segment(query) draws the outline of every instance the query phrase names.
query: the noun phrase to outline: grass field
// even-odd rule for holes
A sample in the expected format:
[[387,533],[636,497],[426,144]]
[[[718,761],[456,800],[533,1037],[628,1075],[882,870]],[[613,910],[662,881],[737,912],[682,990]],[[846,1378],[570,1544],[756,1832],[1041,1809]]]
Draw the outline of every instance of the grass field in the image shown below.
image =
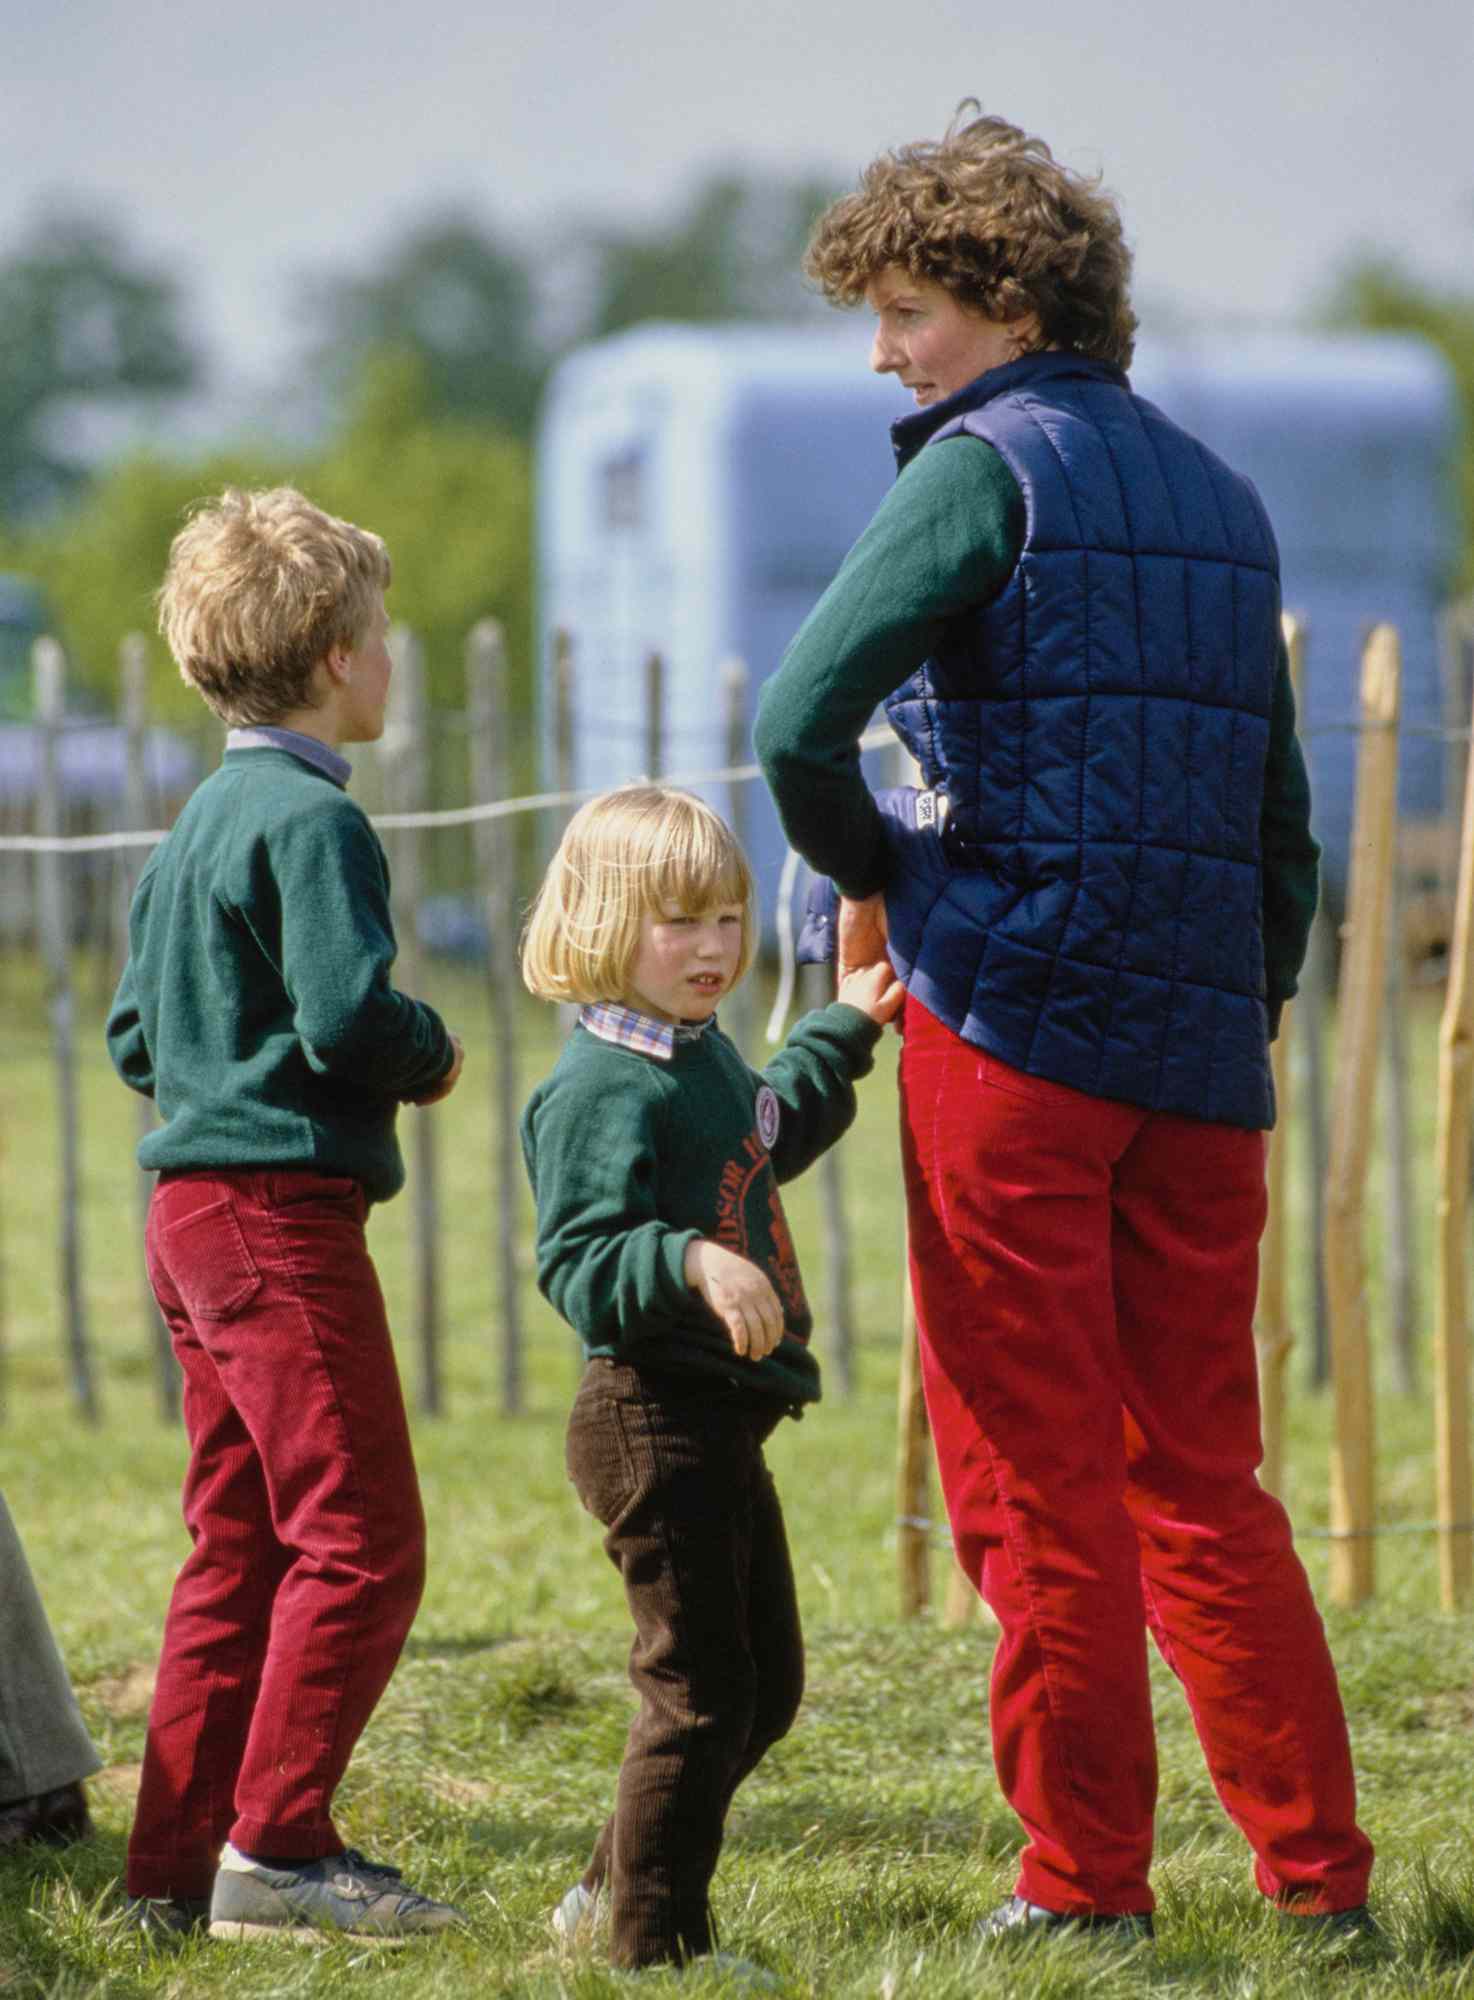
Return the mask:
[[[0,1472],[107,1768],[91,1788],[101,1836],[87,1848],[0,1860],[0,1996],[233,1996],[605,1996],[629,1988],[593,1955],[560,1959],[545,1926],[549,1907],[576,1876],[607,1807],[631,1704],[622,1667],[628,1640],[617,1582],[562,1476],[562,1425],[577,1371],[571,1338],[526,1286],[530,1407],[514,1422],[499,1417],[483,1006],[475,985],[443,976],[439,1000],[470,1046],[465,1085],[443,1109],[447,1415],[415,1425],[431,1531],[430,1584],[414,1635],[339,1795],[348,1838],[471,1913],[467,1935],[402,1953],[197,1943],[153,1957],[113,1922],[161,1613],[185,1542],[176,1507],[184,1439],[156,1418],[141,1315],[130,1102],[108,1073],[95,1030],[107,974],[83,968],[84,1258],[105,1421],[90,1432],[73,1415],[61,1358],[52,1076],[34,971],[0,962],[0,1210],[6,1393]],[[771,1448],[790,1522],[810,1649],[810,1690],[797,1728],[738,1797],[715,1894],[724,1947],[766,1965],[791,1996],[1261,1996],[1474,1994],[1474,1653],[1468,1621],[1439,1612],[1432,1537],[1431,1413],[1424,1399],[1380,1398],[1380,1518],[1410,1531],[1379,1542],[1379,1595],[1363,1610],[1326,1614],[1348,1697],[1366,1824],[1381,1853],[1374,1894],[1387,1948],[1347,1965],[1287,1939],[1252,1889],[1245,1849],[1214,1803],[1175,1683],[1155,1674],[1162,1756],[1156,1945],[1120,1956],[1078,1943],[983,1951],[969,1940],[972,1923],[1010,1888],[1019,1832],[992,1781],[986,1741],[987,1628],[897,1621],[894,1454],[900,1226],[890,1041],[843,1156],[858,1254],[859,1393],[782,1430]],[[1295,1360],[1289,1499],[1316,1589],[1324,1588],[1328,1400],[1307,1395]],[[370,1232],[400,1328],[409,1327],[408,1203],[377,1215]],[[790,1212],[816,1300],[824,1292],[812,1181],[794,1189]],[[1416,1099],[1431,1120],[1432,997],[1417,1006]],[[642,1992],[719,1993],[722,1976],[700,1969],[643,1976]],[[522,1056],[529,1085],[549,1056],[552,1022],[529,1009]],[[1311,1253],[1300,1226],[1294,1262],[1302,1328]]]

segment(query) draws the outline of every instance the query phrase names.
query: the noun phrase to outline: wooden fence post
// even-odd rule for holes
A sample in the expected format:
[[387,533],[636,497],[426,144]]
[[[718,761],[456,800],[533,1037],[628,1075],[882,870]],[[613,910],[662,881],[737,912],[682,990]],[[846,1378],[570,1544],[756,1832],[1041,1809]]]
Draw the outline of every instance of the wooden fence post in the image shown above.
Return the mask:
[[[1326,1165],[1328,1152],[1325,1060],[1332,939],[1324,893],[1313,917],[1294,1008],[1296,1027],[1289,1049],[1293,1091],[1302,1111],[1310,1211],[1310,1240],[1318,1249],[1312,1260],[1312,1289],[1306,1382],[1315,1391],[1325,1387],[1330,1376],[1328,1316],[1324,1270],[1318,1247],[1324,1242]],[[1300,732],[1307,733],[1309,628],[1302,617],[1294,613],[1283,620]]]
[[[441,1415],[444,1405],[441,1359],[441,1321],[439,1279],[438,1175],[437,1125],[433,1110],[415,1114],[411,1170],[411,1220],[415,1299],[415,1326],[420,1358],[420,1406],[427,1415]],[[391,776],[390,792],[394,811],[423,810],[429,789],[429,751],[423,657],[417,636],[406,626],[396,625],[389,636],[394,660],[390,720],[384,740]],[[425,876],[420,833],[407,829],[396,837],[393,869],[398,947],[397,984],[416,998],[424,996],[423,955],[417,930]]]
[[[748,671],[743,661],[734,657],[723,662],[719,674],[724,717],[724,762],[730,770],[751,762],[748,740]],[[754,1043],[754,969],[728,1000],[723,1024],[743,1054],[751,1059]],[[748,853],[749,811],[749,782],[735,779],[727,783],[728,820],[741,848]]]
[[[829,1147],[815,1166],[820,1209],[825,1295],[823,1316],[839,1399],[852,1399],[857,1385],[857,1372],[852,1280],[852,1242],[844,1193],[844,1176],[839,1147]],[[819,1007],[832,998],[834,973],[828,964],[801,967],[801,993],[808,988],[802,1004]]]
[[1394,628],[1384,624],[1374,627],[1364,646],[1361,679],[1361,737],[1358,754],[1347,921],[1338,994],[1338,1025],[1323,1252],[1329,1305],[1335,1425],[1331,1486],[1331,1592],[1336,1603],[1353,1606],[1371,1595],[1374,1585],[1374,1409],[1365,1292],[1364,1200],[1385,978],[1385,961],[1394,857],[1400,678],[1400,646]]
[[[1289,1158],[1291,1131],[1292,1080],[1289,1053],[1293,1003],[1283,1009],[1278,1036],[1271,1046],[1271,1064],[1278,1119],[1267,1146],[1267,1212],[1260,1257],[1260,1279],[1255,1324],[1260,1393],[1263,1448],[1260,1483],[1278,1497],[1283,1497],[1286,1363],[1295,1338],[1288,1306],[1287,1261]],[[1293,689],[1298,707],[1303,683],[1304,633],[1299,619],[1287,614],[1282,621]]]
[[[148,673],[146,640],[137,632],[125,635],[118,653],[125,760],[124,787],[124,826],[128,831],[147,828],[150,819],[146,761],[148,717]],[[180,1414],[180,1373],[167,1328],[158,1307],[140,1254],[142,1322],[152,1363],[160,1417],[167,1423],[177,1422]],[[123,955],[128,946],[126,915],[146,858],[142,849],[132,847],[119,850],[124,922],[120,932]],[[142,1246],[156,1175],[140,1167],[135,1177],[138,1244]],[[155,1128],[156,1114],[152,1100],[136,1094],[134,1102],[135,1126],[140,1141]]]
[[[492,1167],[496,1189],[497,1247],[501,1325],[501,1407],[504,1414],[518,1415],[524,1407],[523,1352],[518,1264],[518,1192],[522,1170],[519,1147],[516,1033],[520,986],[517,950],[516,838],[510,819],[480,820],[474,823],[474,844],[488,927],[487,990],[492,1052]],[[487,618],[472,628],[466,651],[467,709],[474,799],[488,802],[510,796],[512,726],[506,650],[501,625]]]
[[1389,900],[1385,1008],[1383,1027],[1383,1164],[1385,1212],[1384,1285],[1388,1308],[1388,1350],[1394,1385],[1400,1393],[1410,1397],[1416,1393],[1419,1306],[1414,1235],[1415,1196],[1409,1098],[1405,994],[1405,938],[1396,862],[1396,833],[1394,827],[1394,867]]
[[665,748],[665,665],[663,657],[658,650],[652,650],[646,657],[644,671],[645,735],[645,777],[657,781],[666,767]]
[[[74,1396],[84,1421],[95,1426],[100,1420],[100,1404],[94,1375],[81,1272],[80,1172],[75,1039],[75,1008],[71,969],[71,907],[66,857],[57,851],[38,853],[38,903],[43,961],[47,973],[48,1007],[56,1069],[61,1169],[60,1205],[62,1290],[64,1303],[66,1348]],[[37,831],[44,838],[57,838],[65,831],[65,813],[59,742],[65,715],[65,658],[59,642],[43,636],[33,648],[34,707],[39,743]]]
[[1468,1596],[1471,1578],[1471,1493],[1469,1421],[1469,1356],[1466,1241],[1470,1190],[1471,1098],[1474,1094],[1474,757],[1466,757],[1455,905],[1445,1002],[1440,1026],[1437,1133],[1436,1137],[1434,1383],[1440,1586],[1442,1608],[1452,1611]]
[[[573,635],[566,627],[558,627],[553,630],[551,649],[552,692],[552,745],[554,765],[554,791],[565,795],[576,789],[577,759],[575,736],[576,688],[576,655]],[[572,1032],[578,1018],[578,1009],[573,1003],[558,1003],[556,1014],[561,1034],[566,1039]],[[574,807],[565,804],[556,811],[553,836],[547,845],[550,853]]]
[[554,771],[554,789],[562,794],[575,789],[574,714],[575,688],[575,650],[572,634],[565,628],[559,627],[552,634],[552,684],[553,714],[552,740]]
[[926,1609],[930,1599],[930,1467],[931,1443],[921,1379],[917,1327],[908,1262],[903,1258],[903,1302],[898,1410],[897,1513],[897,1543],[901,1617],[916,1618]]

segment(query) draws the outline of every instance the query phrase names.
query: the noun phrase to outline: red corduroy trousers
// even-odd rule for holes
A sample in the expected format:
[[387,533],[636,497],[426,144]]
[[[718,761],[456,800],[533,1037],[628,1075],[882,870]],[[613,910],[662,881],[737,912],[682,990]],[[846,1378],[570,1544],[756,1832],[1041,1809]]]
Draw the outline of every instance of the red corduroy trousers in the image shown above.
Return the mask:
[[1355,1819],[1355,1790],[1344,1715],[1324,1632],[1282,1508],[1256,1481],[1261,1446],[1253,1322],[1265,1195],[1263,1134],[1109,1102],[1008,1068],[959,1037],[908,997],[900,1075],[911,1261],[928,1410],[959,1560],[1002,1626],[991,1679],[990,1717],[998,1782],[1027,1832],[1016,1893],[1057,1912],[1147,1912],[1157,1772],[1145,1643],[1147,1629],[1183,1686],[1218,1797],[1252,1847],[1260,1891],[1307,1914],[1363,1903],[1373,1854]]
[[126,1873],[131,1895],[205,1897],[222,1843],[278,1859],[310,1859],[342,1851],[330,1804],[353,1748],[390,1676],[417,1610],[424,1574],[424,1525],[406,1417],[381,1291],[364,1239],[365,1198],[357,1182],[305,1172],[265,1171],[161,1176],[146,1230],[149,1275],[183,1372],[183,1410],[190,1451],[182,1504],[193,1547],[178,1575],[167,1616]]

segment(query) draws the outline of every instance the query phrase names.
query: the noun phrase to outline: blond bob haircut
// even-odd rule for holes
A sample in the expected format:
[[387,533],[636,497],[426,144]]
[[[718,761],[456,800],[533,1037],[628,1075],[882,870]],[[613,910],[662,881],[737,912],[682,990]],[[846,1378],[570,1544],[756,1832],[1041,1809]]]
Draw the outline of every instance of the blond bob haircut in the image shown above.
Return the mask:
[[198,506],[173,542],[158,599],[159,628],[184,679],[224,721],[233,725],[266,724],[315,702],[311,679],[315,668],[335,646],[352,651],[365,639],[392,573],[386,546],[377,535],[325,513],[293,488],[230,490]]
[[733,984],[749,969],[755,947],[755,891],[750,866],[730,827],[698,797],[674,788],[642,782],[613,790],[586,802],[570,819],[529,913],[522,945],[522,973],[528,989],[539,998],[583,1004],[626,1000],[643,918],[673,913],[696,915],[724,902],[742,905],[743,941]]
[[804,272],[834,304],[853,306],[863,301],[867,286],[887,268],[903,267],[913,279],[939,282],[964,306],[993,321],[1009,321],[1034,311],[1041,327],[1038,345],[1065,349],[1127,369],[1132,359],[1137,319],[1128,299],[1132,262],[1115,199],[1094,180],[1057,164],[1046,142],[995,116],[963,120],[977,102],[965,99],[942,141],[914,143],[877,157],[864,171],[858,190],[834,203],[818,220],[804,259]]

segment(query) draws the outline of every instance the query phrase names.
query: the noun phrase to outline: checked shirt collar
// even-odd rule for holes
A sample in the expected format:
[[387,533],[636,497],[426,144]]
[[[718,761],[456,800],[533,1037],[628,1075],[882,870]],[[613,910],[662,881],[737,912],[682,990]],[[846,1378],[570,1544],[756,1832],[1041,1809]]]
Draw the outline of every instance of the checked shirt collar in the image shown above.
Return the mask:
[[668,1023],[613,1001],[585,1005],[580,1009],[579,1024],[596,1037],[614,1045],[634,1049],[664,1062],[673,1058],[677,1041],[697,1041],[716,1017],[697,1023]]

